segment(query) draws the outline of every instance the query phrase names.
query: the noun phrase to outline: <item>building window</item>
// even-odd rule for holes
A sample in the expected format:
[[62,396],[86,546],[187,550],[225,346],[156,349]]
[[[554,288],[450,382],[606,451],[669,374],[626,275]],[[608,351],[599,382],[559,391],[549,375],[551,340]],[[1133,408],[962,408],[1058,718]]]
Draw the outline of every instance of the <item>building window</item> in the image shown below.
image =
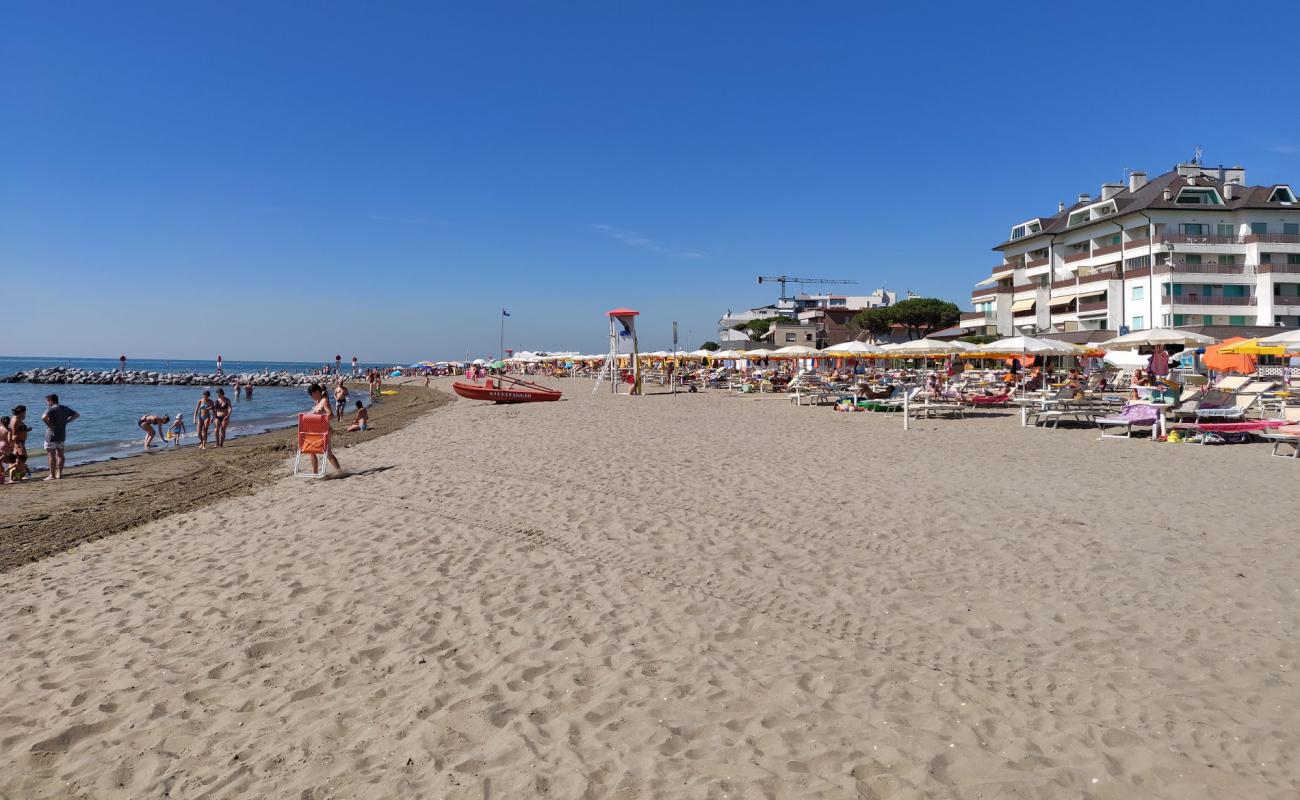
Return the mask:
[[1287,253],[1287,264],[1300,264],[1300,253]]
[[1235,235],[1235,226],[1230,223],[1220,223],[1216,225],[1216,235],[1220,236],[1231,237]]
[[1295,195],[1289,187],[1285,186],[1278,186],[1272,193],[1269,198],[1268,202],[1274,202],[1295,203],[1296,199]]
[[1268,231],[1268,226],[1266,222],[1250,222],[1251,234],[1266,234]]
[[1144,316],[1133,316],[1132,320],[1131,329],[1138,330],[1145,328],[1145,320]]
[[1245,316],[1235,315],[1229,317],[1229,325],[1246,325],[1246,320]]
[[1184,235],[1204,235],[1206,226],[1204,224],[1194,223],[1182,223],[1180,227]]
[[1011,237],[1013,240],[1022,238],[1026,235],[1027,229],[1024,225],[1013,227]]
[[1176,203],[1191,204],[1223,205],[1217,191],[1211,188],[1202,189],[1196,188],[1183,188],[1179,193],[1175,201]]
[[1185,254],[1184,259],[1185,263],[1191,265],[1198,265],[1202,264],[1202,256],[1199,254]]
[[811,333],[806,333],[805,336],[805,340],[808,341],[812,341],[813,337]]
[[1144,293],[1144,286],[1132,286],[1132,300],[1143,300],[1145,296]]
[[1236,262],[1237,256],[1234,254],[1221,254],[1217,257],[1219,258],[1219,263],[1223,265],[1236,265],[1237,261]]
[[792,333],[785,333],[785,342],[796,342],[796,334]]
[[1122,241],[1122,234],[1117,234],[1112,236],[1110,241],[1110,245],[1115,246],[1120,245]]
[[1173,317],[1173,326],[1181,326],[1185,324],[1185,315],[1179,314],[1175,314]]
[[1300,223],[1283,223],[1283,233],[1287,235],[1300,235]]
[[1261,264],[1272,264],[1272,253],[1265,252],[1261,252],[1259,258]]
[[1125,259],[1124,264],[1126,269],[1142,269],[1150,266],[1151,262],[1151,257],[1148,255]]

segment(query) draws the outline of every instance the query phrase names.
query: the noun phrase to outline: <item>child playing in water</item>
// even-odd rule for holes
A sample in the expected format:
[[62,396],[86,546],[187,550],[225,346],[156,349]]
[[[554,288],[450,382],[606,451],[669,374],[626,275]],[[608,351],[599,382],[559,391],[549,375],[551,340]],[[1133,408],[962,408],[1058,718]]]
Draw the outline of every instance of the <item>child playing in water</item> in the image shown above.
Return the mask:
[[368,411],[365,407],[362,401],[358,400],[355,404],[356,411],[353,424],[346,429],[349,432],[366,431],[368,428]]
[[175,417],[169,429],[169,439],[173,448],[179,446],[183,437],[186,432],[186,427],[184,422],[183,413],[178,413]]

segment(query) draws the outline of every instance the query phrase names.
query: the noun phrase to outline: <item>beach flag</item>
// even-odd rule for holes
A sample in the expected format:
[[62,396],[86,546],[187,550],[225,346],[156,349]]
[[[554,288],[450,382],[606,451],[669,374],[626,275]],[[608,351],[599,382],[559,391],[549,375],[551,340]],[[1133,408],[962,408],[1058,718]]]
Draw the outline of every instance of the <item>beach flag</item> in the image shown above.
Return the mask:
[[503,317],[509,317],[510,315],[508,311],[504,309],[502,309],[501,313]]

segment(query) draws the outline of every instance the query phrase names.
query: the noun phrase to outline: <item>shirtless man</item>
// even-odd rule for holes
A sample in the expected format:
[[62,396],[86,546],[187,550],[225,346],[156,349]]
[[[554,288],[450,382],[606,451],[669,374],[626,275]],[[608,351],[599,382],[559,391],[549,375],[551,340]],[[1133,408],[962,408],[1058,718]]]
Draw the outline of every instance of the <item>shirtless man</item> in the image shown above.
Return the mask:
[[341,421],[346,410],[346,403],[348,396],[348,390],[340,377],[334,390],[335,406],[336,404],[335,417]]
[[[324,415],[328,418],[333,418],[331,402],[325,389],[319,383],[312,383],[307,391],[314,404],[312,408],[308,413]],[[342,475],[343,471],[337,459],[331,449],[327,456],[328,463],[336,470],[338,475]],[[313,474],[319,470],[318,456],[314,453],[310,455]]]

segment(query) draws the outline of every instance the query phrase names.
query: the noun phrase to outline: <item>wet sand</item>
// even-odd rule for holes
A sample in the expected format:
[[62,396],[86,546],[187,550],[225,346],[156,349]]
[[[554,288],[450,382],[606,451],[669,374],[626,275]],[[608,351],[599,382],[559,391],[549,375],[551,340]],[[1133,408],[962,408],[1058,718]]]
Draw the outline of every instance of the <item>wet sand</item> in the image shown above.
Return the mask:
[[[43,470],[23,484],[0,486],[0,572],[50,555],[94,539],[109,536],[172,514],[197,509],[231,496],[247,494],[285,473],[285,461],[294,454],[295,429],[289,428],[228,440],[226,447],[201,450],[193,446],[175,449],[162,446],[129,457],[68,468],[61,483],[45,483]],[[399,429],[423,413],[448,402],[448,395],[425,389],[421,382],[399,387],[399,395],[385,397],[371,408],[371,431],[346,433],[347,424],[335,424],[336,452]],[[33,457],[33,466],[44,467],[44,455]]]

